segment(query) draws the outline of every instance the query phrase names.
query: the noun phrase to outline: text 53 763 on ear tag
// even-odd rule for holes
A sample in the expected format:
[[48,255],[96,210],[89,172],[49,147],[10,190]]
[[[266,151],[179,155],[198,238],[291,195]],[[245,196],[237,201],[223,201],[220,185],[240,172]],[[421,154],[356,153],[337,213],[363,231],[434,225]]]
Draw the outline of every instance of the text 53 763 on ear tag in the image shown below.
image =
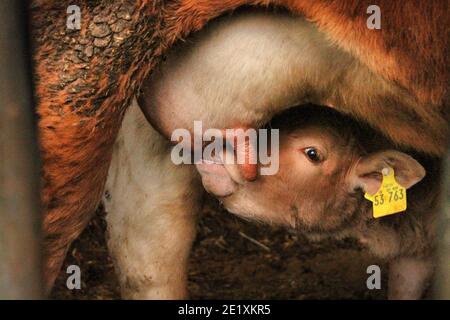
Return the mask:
[[407,208],[406,189],[399,184],[395,179],[394,168],[388,168],[388,172],[383,172],[383,178],[381,186],[379,190],[373,195],[366,193],[365,198],[369,200],[373,203],[373,217],[377,218],[401,212],[405,211]]

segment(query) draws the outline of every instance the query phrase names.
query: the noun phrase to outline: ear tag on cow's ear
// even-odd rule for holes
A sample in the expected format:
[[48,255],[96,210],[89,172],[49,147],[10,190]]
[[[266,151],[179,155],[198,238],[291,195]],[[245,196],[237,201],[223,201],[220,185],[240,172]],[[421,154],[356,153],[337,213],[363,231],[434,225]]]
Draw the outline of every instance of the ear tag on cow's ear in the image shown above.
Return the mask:
[[369,200],[373,203],[373,217],[378,218],[389,215],[402,212],[406,210],[407,206],[406,193],[406,189],[397,182],[395,178],[394,169],[389,167],[382,170],[383,178],[382,183],[380,189],[373,195],[366,193],[365,198]]

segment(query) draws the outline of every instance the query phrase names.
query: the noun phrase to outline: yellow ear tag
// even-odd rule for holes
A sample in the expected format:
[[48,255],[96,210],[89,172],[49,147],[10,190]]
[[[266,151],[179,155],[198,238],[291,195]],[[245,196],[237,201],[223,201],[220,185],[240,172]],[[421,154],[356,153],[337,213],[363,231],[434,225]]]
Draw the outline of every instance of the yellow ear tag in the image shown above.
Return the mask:
[[394,169],[389,167],[382,170],[383,178],[381,186],[379,190],[373,195],[365,193],[365,198],[373,202],[373,217],[377,218],[401,212],[405,211],[407,207],[406,193],[406,189],[399,184],[395,179]]

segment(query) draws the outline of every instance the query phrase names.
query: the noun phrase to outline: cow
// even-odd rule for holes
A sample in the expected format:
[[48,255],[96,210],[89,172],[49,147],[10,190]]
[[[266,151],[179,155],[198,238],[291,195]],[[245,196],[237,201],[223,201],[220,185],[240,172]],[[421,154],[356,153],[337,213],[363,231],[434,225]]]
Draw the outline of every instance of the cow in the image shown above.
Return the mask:
[[[45,262],[44,273],[47,290],[51,288],[70,243],[79,235],[90,219],[101,198],[112,155],[113,146],[126,110],[148,76],[163,60],[169,49],[195,32],[204,28],[214,19],[243,7],[262,7],[275,12],[284,10],[303,17],[317,28],[335,46],[355,59],[386,87],[385,93],[394,93],[367,105],[346,104],[346,100],[328,103],[340,111],[366,121],[392,139],[394,143],[439,156],[444,153],[448,131],[448,94],[449,64],[447,35],[449,14],[446,1],[411,1],[404,3],[382,0],[376,1],[382,12],[381,30],[367,28],[367,8],[374,3],[368,1],[248,0],[179,0],[170,2],[144,0],[80,1],[81,15],[81,29],[68,29],[66,22],[67,7],[72,4],[65,1],[33,0],[30,4],[30,25],[34,66],[33,71],[42,164],[42,195]],[[361,81],[360,86],[370,92],[372,87]]]
[[[114,152],[110,175],[106,186],[109,197],[105,202],[109,227],[109,246],[117,264],[124,296],[144,298],[186,298],[186,263],[194,234],[195,216],[200,206],[201,192],[193,169],[176,167],[172,162],[168,139],[162,142],[158,132],[167,138],[180,126],[194,132],[193,121],[200,121],[205,128],[223,128],[259,127],[272,118],[274,114],[297,104],[315,103],[334,106],[344,100],[350,105],[384,104],[386,99],[400,103],[402,96],[381,77],[375,77],[351,57],[328,43],[324,35],[302,18],[264,12],[244,12],[220,19],[190,38],[189,43],[178,46],[167,54],[164,61],[144,83],[139,99],[140,105],[153,127],[148,129],[136,105],[126,118]],[[248,167],[233,171],[225,163],[197,164],[205,188],[219,199],[231,211],[247,218],[300,227],[312,234],[351,234],[369,243],[376,254],[394,260],[391,270],[390,298],[419,298],[431,271],[433,217],[436,213],[437,187],[429,184],[414,195],[417,200],[424,190],[435,191],[423,196],[422,207],[409,210],[414,218],[400,220],[403,226],[400,233],[387,223],[375,223],[368,219],[370,211],[362,196],[356,197],[353,189],[363,188],[355,182],[351,189],[348,181],[337,182],[362,157],[359,148],[340,149],[341,157],[333,172],[308,179],[308,169],[292,162],[293,151],[280,150],[280,166],[286,170],[274,177],[262,177],[253,182],[245,177]],[[408,188],[422,178],[424,168],[399,152],[373,154],[372,166],[381,162],[382,156],[398,163],[399,178]],[[293,126],[303,118],[314,118],[303,113],[286,117],[281,128]],[[363,142],[372,148],[384,138],[380,135],[368,138]],[[379,186],[375,179],[365,187],[375,194]],[[410,279],[399,271],[406,264],[410,270]],[[362,178],[377,171],[373,167],[360,174]],[[353,173],[362,169],[354,168],[350,180],[364,181]],[[371,86],[370,93],[359,86],[361,82]],[[343,145],[342,141],[328,141],[328,146]],[[305,177],[292,172],[296,167]],[[402,171],[413,175],[401,178]],[[397,147],[386,143],[384,149]],[[339,122],[342,127],[348,126],[345,122]],[[172,233],[176,224],[178,233]],[[125,239],[129,245],[122,246]],[[396,281],[400,277],[407,280]]]

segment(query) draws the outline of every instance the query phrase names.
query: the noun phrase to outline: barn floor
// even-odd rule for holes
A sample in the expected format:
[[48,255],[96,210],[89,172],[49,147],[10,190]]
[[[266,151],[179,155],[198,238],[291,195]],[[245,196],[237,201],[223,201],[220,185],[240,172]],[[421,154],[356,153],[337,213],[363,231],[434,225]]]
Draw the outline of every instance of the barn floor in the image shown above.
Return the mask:
[[[210,201],[205,207],[202,218],[198,227],[199,231],[191,258],[189,274],[189,289],[192,299],[386,299],[386,265],[372,257],[353,240],[329,241],[314,243],[280,228],[252,224],[220,210],[214,202]],[[95,218],[81,236],[73,245],[69,253],[52,294],[53,299],[119,299],[119,287],[105,243],[104,232],[106,226],[100,209]],[[382,290],[367,290],[366,285],[366,267],[372,264],[380,265],[383,277]],[[66,287],[66,267],[71,264],[78,264],[82,272],[82,289],[70,291]]]

